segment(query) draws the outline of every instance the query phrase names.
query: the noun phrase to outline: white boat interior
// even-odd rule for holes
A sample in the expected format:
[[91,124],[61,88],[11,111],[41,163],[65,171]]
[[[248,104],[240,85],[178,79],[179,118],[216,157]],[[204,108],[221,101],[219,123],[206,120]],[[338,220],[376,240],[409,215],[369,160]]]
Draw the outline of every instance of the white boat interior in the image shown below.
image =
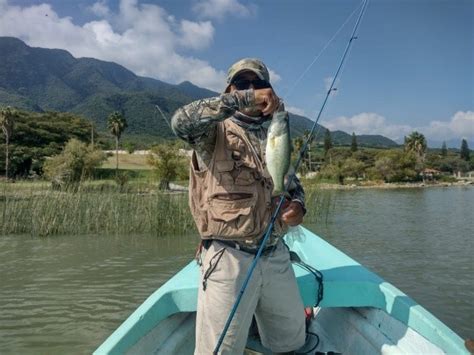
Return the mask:
[[[309,328],[309,332],[316,334],[317,336],[308,333],[306,345],[297,353],[308,354],[326,353],[355,354],[365,355],[379,354],[445,354],[442,350],[410,328],[381,310],[369,307],[335,307],[333,308],[318,308]],[[127,354],[193,354],[194,346],[195,312],[183,312],[174,314],[162,321],[137,343],[128,350]],[[263,347],[257,337],[249,337],[245,354],[271,354],[270,350]]]

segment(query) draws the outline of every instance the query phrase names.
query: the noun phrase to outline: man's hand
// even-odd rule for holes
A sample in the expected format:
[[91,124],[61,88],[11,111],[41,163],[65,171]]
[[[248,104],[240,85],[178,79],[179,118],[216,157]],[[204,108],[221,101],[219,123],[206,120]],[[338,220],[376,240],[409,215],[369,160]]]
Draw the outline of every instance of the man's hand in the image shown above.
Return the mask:
[[290,201],[292,202],[285,202],[282,207],[282,213],[281,217],[284,223],[285,223],[290,226],[296,226],[302,223],[304,214],[303,208],[301,204],[299,202],[295,201]]
[[273,113],[278,108],[280,104],[280,100],[271,87],[262,89],[254,90],[255,98],[255,102],[257,106],[262,112],[263,115],[269,115]]

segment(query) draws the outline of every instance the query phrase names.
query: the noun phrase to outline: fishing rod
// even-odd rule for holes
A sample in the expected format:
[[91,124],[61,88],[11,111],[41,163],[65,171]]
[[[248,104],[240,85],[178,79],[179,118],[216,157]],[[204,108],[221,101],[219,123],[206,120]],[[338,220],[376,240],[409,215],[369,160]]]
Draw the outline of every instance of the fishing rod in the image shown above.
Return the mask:
[[313,138],[318,122],[325,107],[330,95],[334,90],[334,86],[342,67],[353,41],[357,38],[356,33],[367,6],[369,0],[364,0],[362,8],[340,61],[337,69],[330,86],[327,92],[316,119],[308,136],[305,143],[301,149],[295,167],[295,174],[289,175],[288,181],[283,192],[280,194],[279,201],[264,235],[264,237],[254,258],[249,268],[246,276],[238,295],[214,350],[213,354],[217,355],[220,348],[237,309],[258,261],[273,230],[274,225],[284,202],[287,194],[302,160],[304,154]]
[[168,125],[171,130],[172,128],[170,122],[164,114],[160,107],[158,107],[160,106],[156,104],[154,105],[157,110],[161,115],[165,121]]

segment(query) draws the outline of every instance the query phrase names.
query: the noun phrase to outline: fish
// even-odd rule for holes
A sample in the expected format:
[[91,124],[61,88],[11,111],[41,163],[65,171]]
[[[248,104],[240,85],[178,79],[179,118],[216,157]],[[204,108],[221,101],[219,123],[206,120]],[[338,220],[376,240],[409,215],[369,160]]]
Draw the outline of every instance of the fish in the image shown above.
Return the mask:
[[285,189],[285,176],[289,172],[290,166],[292,148],[291,143],[289,124],[289,117],[287,111],[279,111],[274,114],[267,132],[267,139],[265,153],[266,166],[269,173],[272,178],[274,185],[272,196],[280,195]]

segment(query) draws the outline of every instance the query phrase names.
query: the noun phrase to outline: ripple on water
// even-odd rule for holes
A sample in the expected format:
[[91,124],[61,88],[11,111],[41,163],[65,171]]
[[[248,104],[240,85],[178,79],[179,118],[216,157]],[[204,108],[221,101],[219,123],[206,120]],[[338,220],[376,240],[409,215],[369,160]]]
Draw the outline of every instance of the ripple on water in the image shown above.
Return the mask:
[[170,277],[191,260],[195,249],[196,239],[192,237],[157,238],[148,236],[122,237],[95,236],[55,237],[42,239],[20,236],[0,237],[0,248],[2,283],[0,290],[0,354],[70,353],[90,353],[145,299]]

